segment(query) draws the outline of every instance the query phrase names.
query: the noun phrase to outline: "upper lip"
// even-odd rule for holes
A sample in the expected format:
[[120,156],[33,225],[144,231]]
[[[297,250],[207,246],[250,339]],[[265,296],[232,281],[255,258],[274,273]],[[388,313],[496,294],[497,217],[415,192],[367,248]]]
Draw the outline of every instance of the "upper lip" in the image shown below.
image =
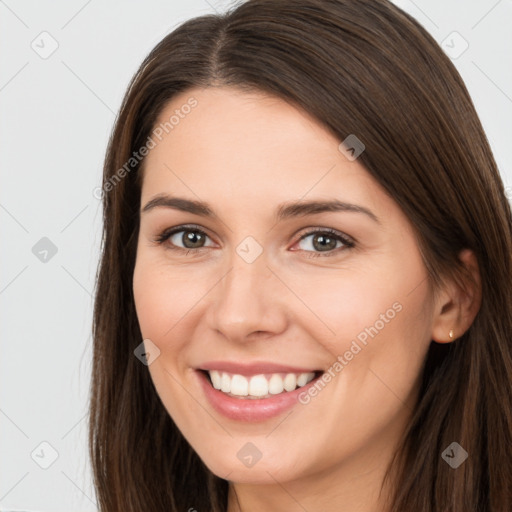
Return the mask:
[[247,376],[251,376],[260,374],[277,373],[295,373],[299,374],[320,371],[317,369],[305,368],[278,364],[270,362],[259,362],[249,363],[222,361],[210,361],[202,364],[196,369],[201,370],[214,370]]

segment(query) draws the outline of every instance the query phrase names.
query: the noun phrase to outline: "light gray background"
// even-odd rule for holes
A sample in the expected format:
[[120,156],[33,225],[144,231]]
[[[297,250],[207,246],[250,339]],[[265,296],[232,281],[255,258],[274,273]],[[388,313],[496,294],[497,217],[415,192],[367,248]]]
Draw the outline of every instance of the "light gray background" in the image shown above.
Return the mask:
[[[1,158],[0,219],[2,226],[0,297],[2,335],[0,362],[0,509],[57,512],[96,511],[87,451],[86,418],[91,354],[92,297],[101,235],[101,205],[92,193],[101,183],[101,171],[107,140],[128,81],[151,48],[169,32],[188,18],[225,9],[230,3],[201,0],[186,1],[82,0],[45,2],[0,0],[0,44],[2,49],[0,71],[0,140]],[[509,193],[512,189],[512,0],[395,0],[398,5],[414,16],[454,58],[476,105]],[[58,251],[45,253],[48,242],[39,242],[46,236]],[[40,466],[53,462],[46,470]],[[47,55],[57,43],[59,48]]]

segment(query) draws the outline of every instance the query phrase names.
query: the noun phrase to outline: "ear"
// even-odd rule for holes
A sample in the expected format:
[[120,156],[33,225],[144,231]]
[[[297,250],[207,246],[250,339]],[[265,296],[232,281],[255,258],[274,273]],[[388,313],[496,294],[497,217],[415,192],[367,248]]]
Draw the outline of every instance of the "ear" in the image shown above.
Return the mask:
[[[463,287],[455,282],[455,280],[450,280],[439,294],[436,301],[433,318],[431,339],[438,343],[449,343],[461,337],[471,325],[480,307],[481,301],[481,282],[477,259],[474,254],[470,249],[464,249],[459,253],[459,257],[473,279],[465,278]],[[453,338],[449,337],[450,330],[453,330]]]

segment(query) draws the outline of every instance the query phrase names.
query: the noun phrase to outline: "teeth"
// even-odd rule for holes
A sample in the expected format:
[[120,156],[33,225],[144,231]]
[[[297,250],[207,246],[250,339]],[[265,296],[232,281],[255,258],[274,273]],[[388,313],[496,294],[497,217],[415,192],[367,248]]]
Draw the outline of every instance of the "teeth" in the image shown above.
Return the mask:
[[311,372],[298,374],[290,373],[286,374],[282,373],[270,374],[265,375],[261,374],[250,377],[246,377],[238,374],[231,374],[214,370],[208,371],[214,388],[230,395],[241,397],[250,397],[259,398],[279,394],[284,391],[289,392],[294,390],[298,387],[302,387],[314,379],[315,373]]
[[268,389],[270,394],[278,394],[284,391],[284,385],[283,380],[279,375],[272,375],[272,376],[269,381]]
[[296,389],[297,381],[297,377],[293,374],[287,374],[284,380],[284,389],[287,391],[292,391]]
[[[251,388],[249,388],[249,384],[246,378],[240,375],[233,375],[231,381],[231,385],[230,392],[239,396],[247,396]],[[251,394],[255,394],[254,393],[251,389]]]
[[231,379],[228,374],[224,373],[223,373],[221,377],[221,391],[228,393],[231,391]]
[[[269,394],[268,382],[264,375],[257,375],[251,377],[249,381],[249,395],[254,396],[261,397]],[[239,395],[238,390],[235,388],[232,393],[233,394]],[[233,375],[233,381],[237,376],[238,375]],[[239,376],[246,381],[248,380],[244,377]]]
[[214,370],[213,371],[209,371],[209,373],[213,386],[215,389],[220,390],[222,381],[221,376],[218,371]]
[[297,385],[300,387],[304,386],[308,381],[307,380],[307,374],[300,374],[298,378],[297,379]]

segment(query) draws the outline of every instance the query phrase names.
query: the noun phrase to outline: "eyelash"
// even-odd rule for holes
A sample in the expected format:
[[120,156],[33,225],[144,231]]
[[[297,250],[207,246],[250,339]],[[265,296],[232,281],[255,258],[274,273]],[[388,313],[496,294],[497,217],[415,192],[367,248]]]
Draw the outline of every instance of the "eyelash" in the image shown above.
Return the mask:
[[[319,233],[322,234],[328,234],[340,241],[345,245],[345,248],[341,247],[323,253],[322,251],[303,251],[309,253],[306,257],[310,258],[321,257],[329,257],[335,255],[341,250],[351,249],[351,248],[355,247],[355,243],[352,239],[333,229],[329,228],[323,228],[321,229],[313,230],[306,233],[299,238],[298,243],[309,236]],[[182,225],[173,228],[167,229],[162,232],[156,237],[155,242],[161,245],[165,244],[172,235],[184,231],[188,231],[198,233],[209,238],[205,232],[197,226],[193,225]],[[186,249],[169,244],[166,248],[171,250],[184,251],[186,257],[191,253],[197,253],[201,251],[201,249],[207,249],[207,247],[202,247],[194,249]]]

